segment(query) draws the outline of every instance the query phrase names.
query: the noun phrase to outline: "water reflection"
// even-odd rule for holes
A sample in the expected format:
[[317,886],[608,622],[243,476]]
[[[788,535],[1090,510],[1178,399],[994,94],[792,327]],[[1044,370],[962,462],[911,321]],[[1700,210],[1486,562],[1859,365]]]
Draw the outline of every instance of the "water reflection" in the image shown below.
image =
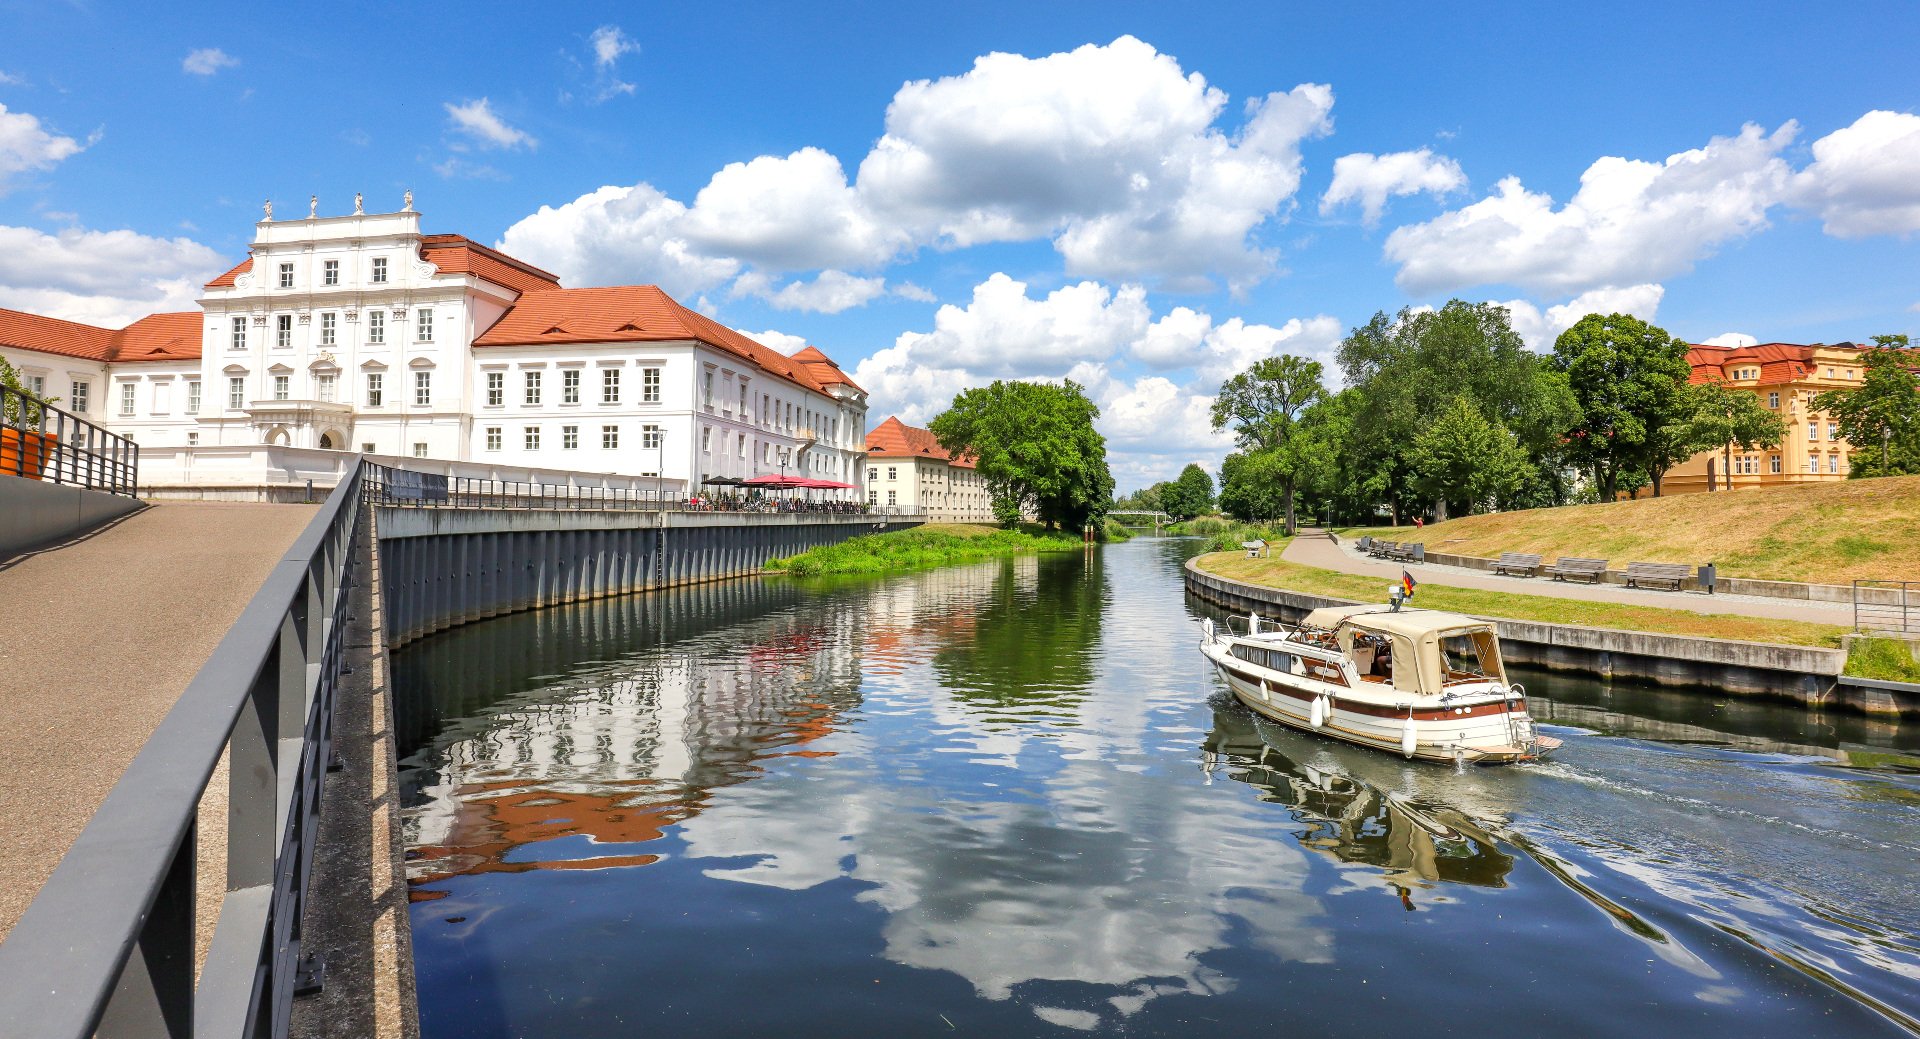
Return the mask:
[[1407,909],[1415,908],[1409,887],[1430,887],[1441,882],[1502,888],[1514,861],[1481,826],[1446,803],[1418,804],[1362,779],[1336,757],[1325,742],[1264,721],[1224,695],[1214,703],[1214,726],[1207,739],[1201,768],[1259,788],[1262,800],[1286,806],[1308,827],[1299,839],[1302,846],[1344,862],[1377,867],[1381,879],[1400,894]]
[[1201,610],[1177,594],[1181,547],[1149,541],[1087,555],[1001,561],[874,581],[739,582],[532,613],[442,634],[397,654],[421,1008],[426,1036],[597,1036],[661,1027],[698,1035],[1175,1034],[1273,1028],[1401,1034],[1410,1022],[1482,1021],[1491,999],[1531,1022],[1582,1006],[1577,1031],[1635,1037],[1673,1030],[1754,1037],[1874,1031],[1917,1006],[1919,924],[1902,871],[1920,849],[1920,799],[1898,728],[1528,674],[1535,704],[1571,745],[1552,767],[1459,771],[1422,765],[1258,722],[1226,697],[1192,650]]

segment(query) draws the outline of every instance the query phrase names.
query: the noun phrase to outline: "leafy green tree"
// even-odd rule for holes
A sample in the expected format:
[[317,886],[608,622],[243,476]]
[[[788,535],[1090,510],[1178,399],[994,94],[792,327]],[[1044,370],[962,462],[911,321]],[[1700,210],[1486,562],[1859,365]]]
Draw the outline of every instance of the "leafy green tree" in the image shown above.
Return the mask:
[[1478,507],[1518,493],[1533,475],[1532,465],[1516,437],[1502,423],[1488,420],[1473,403],[1464,396],[1455,398],[1437,418],[1420,432],[1411,447],[1410,455],[1416,488],[1437,503],[1436,520],[1445,520],[1450,514],[1449,505],[1457,502],[1468,515]]
[[1630,484],[1623,482],[1619,488],[1636,497],[1639,486],[1650,484],[1655,497],[1661,497],[1663,476],[1674,466],[1689,460],[1702,451],[1719,446],[1716,442],[1702,438],[1709,435],[1702,427],[1699,414],[1707,404],[1707,392],[1702,386],[1684,385],[1680,388],[1682,404],[1665,420],[1650,428],[1639,465],[1629,470],[1641,483]]
[[1374,504],[1388,506],[1397,525],[1406,511],[1420,507],[1422,496],[1413,488],[1417,476],[1408,456],[1415,438],[1458,397],[1471,401],[1488,421],[1500,423],[1516,435],[1535,471],[1523,489],[1550,504],[1561,502],[1571,490],[1561,473],[1566,450],[1561,436],[1578,414],[1564,377],[1530,350],[1512,329],[1507,311],[1498,305],[1453,300],[1437,311],[1402,310],[1393,318],[1379,312],[1365,325],[1352,329],[1339,348],[1339,360],[1352,396],[1351,429],[1364,432],[1348,439],[1343,449],[1352,475]]
[[1731,489],[1731,452],[1736,445],[1744,451],[1780,446],[1786,432],[1786,425],[1779,416],[1765,407],[1758,396],[1750,391],[1732,389],[1722,382],[1715,380],[1691,388],[1687,395],[1693,402],[1696,410],[1691,421],[1697,442],[1704,447],[1721,447],[1723,451],[1722,471]]
[[1093,425],[1100,411],[1070,379],[1061,384],[1003,381],[963,391],[929,426],[944,449],[954,452],[970,449],[977,457],[977,469],[993,494],[995,513],[1004,522],[1028,508],[1050,529],[1077,529],[1103,516],[1112,498],[1114,483],[1106,459],[1105,441]]
[[1920,377],[1914,370],[1920,359],[1907,351],[1909,341],[1906,335],[1874,336],[1875,348],[1866,351],[1860,359],[1866,372],[1859,388],[1830,390],[1815,396],[1811,408],[1828,413],[1840,427],[1841,436],[1856,449],[1851,458],[1849,478],[1920,473]]
[[1286,534],[1295,533],[1295,499],[1301,482],[1311,463],[1296,447],[1296,426],[1304,410],[1325,395],[1322,366],[1317,362],[1289,355],[1260,360],[1245,371],[1233,376],[1223,384],[1211,410],[1213,430],[1233,429],[1237,443],[1244,451],[1263,453],[1262,464],[1277,482],[1281,494]]
[[1237,519],[1252,522],[1268,522],[1284,516],[1287,504],[1282,489],[1283,466],[1278,461],[1277,451],[1231,452],[1222,462],[1218,506],[1225,513]]
[[1190,464],[1183,469],[1177,480],[1166,486],[1161,495],[1161,508],[1176,519],[1188,519],[1211,511],[1214,501],[1212,478],[1198,464]]
[[1566,437],[1569,459],[1590,472],[1604,502],[1615,499],[1623,473],[1634,468],[1650,474],[1649,458],[1660,427],[1690,414],[1692,403],[1684,391],[1691,369],[1687,361],[1688,345],[1659,327],[1625,314],[1589,314],[1563,333],[1555,342],[1553,363],[1565,377],[1579,416]]

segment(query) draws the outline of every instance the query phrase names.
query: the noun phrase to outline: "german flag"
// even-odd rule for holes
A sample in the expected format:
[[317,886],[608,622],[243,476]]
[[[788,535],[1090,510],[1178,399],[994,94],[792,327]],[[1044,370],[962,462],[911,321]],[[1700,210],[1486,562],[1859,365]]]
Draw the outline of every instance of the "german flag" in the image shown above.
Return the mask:
[[1417,584],[1416,580],[1403,568],[1401,580],[1404,590],[1405,597],[1409,599],[1414,597]]

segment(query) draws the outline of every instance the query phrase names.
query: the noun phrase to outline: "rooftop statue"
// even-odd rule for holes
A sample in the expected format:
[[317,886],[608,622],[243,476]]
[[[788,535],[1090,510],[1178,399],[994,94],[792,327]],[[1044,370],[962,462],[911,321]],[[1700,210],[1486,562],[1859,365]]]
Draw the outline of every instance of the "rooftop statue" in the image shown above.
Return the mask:
[[364,213],[362,194],[356,191],[354,198],[354,215],[363,215]]
[[270,198],[264,201],[264,220],[271,222],[273,218],[273,204]]
[[312,195],[310,198],[309,219],[313,219],[317,217],[317,195]]

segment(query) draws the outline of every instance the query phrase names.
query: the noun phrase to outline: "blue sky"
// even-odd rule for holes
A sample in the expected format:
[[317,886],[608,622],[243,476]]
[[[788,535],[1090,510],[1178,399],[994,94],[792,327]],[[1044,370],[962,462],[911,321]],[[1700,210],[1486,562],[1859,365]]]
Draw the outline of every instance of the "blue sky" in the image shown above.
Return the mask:
[[198,283],[243,256],[263,197],[292,217],[317,193],[322,214],[346,212],[357,189],[378,212],[411,187],[429,228],[500,244],[580,285],[650,281],[783,349],[805,339],[828,351],[873,391],[875,412],[923,420],[962,384],[995,377],[1078,377],[1100,401],[1123,486],[1217,459],[1227,446],[1201,418],[1220,377],[1262,355],[1289,351],[1328,360],[1338,336],[1376,311],[1462,298],[1512,303],[1517,327],[1540,345],[1589,308],[1632,310],[1693,341],[1733,333],[1790,341],[1832,341],[1919,330],[1920,78],[1911,74],[1920,10],[1905,2],[1833,8],[1780,5],[1356,5],[974,4],[961,11],[925,5],[444,5],[288,7],[0,4],[0,305],[107,323],[191,304]]

